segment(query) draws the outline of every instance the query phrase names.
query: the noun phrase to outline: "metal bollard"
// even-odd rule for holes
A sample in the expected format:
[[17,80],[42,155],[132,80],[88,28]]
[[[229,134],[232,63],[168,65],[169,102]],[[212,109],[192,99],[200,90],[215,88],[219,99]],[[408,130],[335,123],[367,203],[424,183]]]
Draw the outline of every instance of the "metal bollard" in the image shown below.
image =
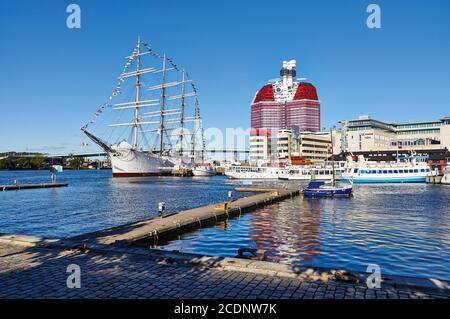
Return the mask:
[[228,191],[228,201],[230,201],[230,203],[233,199],[233,191]]
[[158,205],[158,213],[160,217],[164,217],[163,216],[165,212],[166,207],[165,202],[160,202]]

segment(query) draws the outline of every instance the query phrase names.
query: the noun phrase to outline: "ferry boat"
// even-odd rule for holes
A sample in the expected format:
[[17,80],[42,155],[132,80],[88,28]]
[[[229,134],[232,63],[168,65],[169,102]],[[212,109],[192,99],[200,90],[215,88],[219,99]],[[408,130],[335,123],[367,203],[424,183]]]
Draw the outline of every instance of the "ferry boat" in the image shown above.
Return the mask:
[[438,171],[433,171],[426,162],[417,161],[417,157],[412,156],[404,159],[408,161],[386,162],[387,163],[366,161],[362,155],[360,155],[356,164],[349,158],[349,166],[342,175],[340,179],[351,181],[354,183],[425,183],[428,176],[436,176]]
[[259,166],[244,166],[238,165],[240,166],[229,166],[225,168],[224,174],[230,178],[235,179],[278,179],[286,173],[285,169],[277,167]]
[[450,162],[449,162],[444,170],[442,180],[441,178],[441,183],[444,184],[450,184]]
[[[80,129],[106,152],[111,161],[113,177],[128,177],[162,175],[170,175],[175,167],[192,167],[194,152],[199,140],[197,136],[201,130],[201,120],[196,88],[184,70],[180,68],[166,55],[155,52],[150,45],[142,41],[138,38],[136,45],[126,60],[124,67],[118,78],[118,83],[106,102],[101,105],[94,114],[94,118]],[[99,122],[107,115],[116,114],[116,119],[107,118],[105,123]],[[98,126],[97,131],[102,131],[102,135],[95,133],[96,127],[92,126]],[[185,151],[190,148],[192,149],[189,157]],[[110,127],[110,131],[104,129]]]
[[[302,166],[296,165],[290,166],[286,168],[286,172],[279,177],[279,179],[288,180],[305,180],[303,181],[312,180],[319,180],[328,181],[334,179],[332,178],[340,179],[341,174],[345,171],[346,162],[337,162],[336,164],[311,166],[311,165]],[[333,172],[333,165],[334,167],[334,175]]]

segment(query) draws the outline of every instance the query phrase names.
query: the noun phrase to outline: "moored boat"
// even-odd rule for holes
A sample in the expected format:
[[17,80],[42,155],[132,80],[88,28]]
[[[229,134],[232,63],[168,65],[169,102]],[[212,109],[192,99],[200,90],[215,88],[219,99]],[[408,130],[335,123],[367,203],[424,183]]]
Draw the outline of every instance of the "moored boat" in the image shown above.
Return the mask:
[[[173,170],[178,167],[189,170],[194,160],[197,144],[203,143],[203,136],[196,88],[184,69],[179,68],[173,61],[164,54],[160,54],[154,51],[149,44],[142,42],[139,37],[136,45],[126,60],[124,67],[118,78],[118,83],[106,102],[97,109],[92,120],[82,127],[83,132],[106,152],[111,161],[113,177],[130,177],[171,175]],[[105,113],[118,115],[116,119],[108,118],[106,123],[97,123]],[[94,132],[93,123],[100,125],[103,135]],[[105,126],[114,129],[110,131],[105,131]],[[201,139],[196,136],[202,133]]]
[[212,165],[209,163],[200,163],[202,164],[195,165],[195,166],[192,171],[193,175],[196,176],[200,176],[205,177],[212,176],[216,175],[216,170],[213,165]]
[[229,166],[225,168],[225,175],[230,178],[237,179],[278,179],[286,173],[285,169],[277,167],[261,166],[244,166],[238,165],[240,166]]
[[342,186],[340,187],[333,184],[335,183],[331,183],[331,185],[326,185],[325,181],[311,181],[302,191],[303,195],[307,197],[348,197],[352,196],[353,189],[352,185],[346,186]]
[[402,161],[395,162],[383,163],[367,161],[360,155],[356,164],[352,162],[342,175],[342,180],[350,180],[356,183],[422,183],[426,182],[426,178],[430,176],[436,176],[439,172],[430,168],[426,162],[417,161],[415,157],[408,158],[408,161],[400,162]]
[[[345,162],[339,162],[339,163],[328,165],[294,165],[286,167],[285,174],[280,175],[279,179],[286,180],[302,180],[306,181],[311,180],[321,180],[328,181],[334,178],[339,179],[341,175],[345,170]],[[334,168],[334,174],[333,171],[333,166]]]

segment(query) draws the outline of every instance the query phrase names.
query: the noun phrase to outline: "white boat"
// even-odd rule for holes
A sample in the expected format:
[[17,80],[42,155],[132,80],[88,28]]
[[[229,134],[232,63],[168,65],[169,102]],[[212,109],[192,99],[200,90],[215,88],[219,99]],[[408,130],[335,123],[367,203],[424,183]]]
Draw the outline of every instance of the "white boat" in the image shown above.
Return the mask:
[[[118,78],[118,84],[107,101],[96,111],[94,119],[83,127],[82,131],[97,144],[104,149],[111,161],[113,177],[124,177],[162,175],[170,175],[175,166],[183,166],[192,162],[197,143],[201,139],[196,136],[201,129],[201,122],[196,89],[184,70],[179,69],[168,56],[156,53],[148,44],[143,42],[138,38],[136,46],[128,57],[122,72]],[[94,133],[92,126],[109,108],[114,113],[125,118],[105,125],[116,131],[120,129],[126,130],[118,133],[108,132],[103,133],[109,138]],[[191,147],[189,151],[190,157],[185,154],[186,149]],[[193,102],[189,103],[189,98],[195,98]],[[122,138],[129,135],[129,140]],[[193,113],[188,115],[188,109]],[[148,145],[151,141],[155,145]]]
[[422,183],[426,182],[426,178],[430,176],[436,176],[438,172],[432,170],[426,162],[417,161],[415,157],[410,157],[409,161],[399,162],[376,162],[366,161],[362,155],[359,155],[357,164],[350,160],[349,166],[342,175],[341,179],[351,181],[355,183]]
[[295,165],[287,167],[285,173],[280,176],[279,179],[288,180],[305,180],[303,181],[313,180],[328,181],[333,179],[339,179],[341,175],[345,170],[345,162],[341,162],[344,164],[343,166],[340,162],[335,164],[334,175],[333,172],[333,165],[317,165],[313,166],[309,165]]
[[286,173],[285,169],[280,168],[276,167],[270,167],[248,166],[229,166],[225,168],[225,175],[233,179],[278,179]]
[[443,176],[441,180],[441,183],[444,184],[450,184],[450,163],[447,163],[447,165],[445,169],[444,168]]
[[202,164],[195,165],[194,169],[192,171],[193,175],[196,176],[200,176],[205,177],[212,176],[216,175],[216,169],[209,163],[200,163]]

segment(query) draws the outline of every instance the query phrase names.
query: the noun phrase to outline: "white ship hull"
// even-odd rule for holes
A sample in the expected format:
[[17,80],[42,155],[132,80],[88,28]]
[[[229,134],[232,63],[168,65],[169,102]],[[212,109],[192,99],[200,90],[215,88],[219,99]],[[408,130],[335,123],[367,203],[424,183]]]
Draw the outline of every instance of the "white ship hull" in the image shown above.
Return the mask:
[[153,176],[157,176],[170,175],[173,169],[174,165],[169,159],[158,155],[140,151],[132,150],[128,143],[123,142],[116,146],[110,147],[117,152],[108,153],[111,160],[111,162],[113,177],[130,177]]
[[436,171],[432,171],[426,163],[415,163],[399,164],[393,163],[395,164],[380,164],[366,165],[357,169],[351,168],[342,174],[342,180],[350,180],[356,183],[425,183],[427,177],[438,175]]
[[216,174],[216,172],[214,168],[204,167],[195,167],[192,172],[194,176],[203,176],[201,177],[215,176]]

